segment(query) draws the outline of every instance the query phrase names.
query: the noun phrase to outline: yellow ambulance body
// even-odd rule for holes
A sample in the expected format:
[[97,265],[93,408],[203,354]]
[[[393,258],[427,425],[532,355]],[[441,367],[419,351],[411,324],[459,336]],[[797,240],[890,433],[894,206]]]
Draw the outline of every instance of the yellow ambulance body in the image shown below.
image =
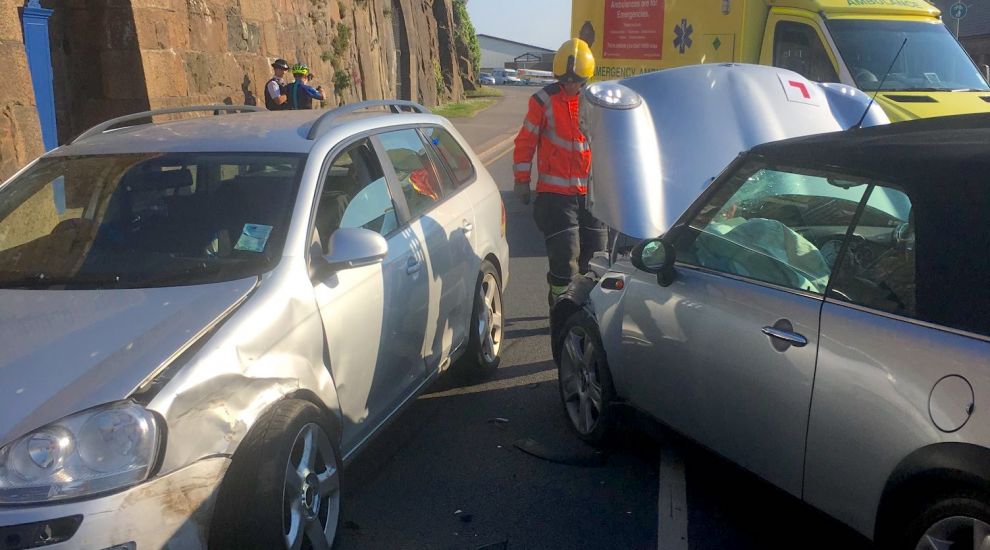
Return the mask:
[[771,65],[793,70],[814,81],[845,83],[870,93],[879,90],[877,100],[893,121],[977,112],[990,112],[990,92],[984,72],[979,69],[942,22],[939,10],[924,0],[573,0],[572,33],[589,41],[597,61],[596,80],[617,79],[657,70],[691,64],[735,62]]

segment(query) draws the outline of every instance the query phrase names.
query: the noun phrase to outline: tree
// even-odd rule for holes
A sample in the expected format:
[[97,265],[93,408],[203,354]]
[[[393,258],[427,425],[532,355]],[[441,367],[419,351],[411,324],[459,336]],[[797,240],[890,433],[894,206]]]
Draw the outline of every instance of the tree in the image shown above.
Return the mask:
[[453,0],[454,22],[457,29],[457,33],[458,39],[466,45],[470,54],[470,60],[472,68],[472,74],[476,75],[480,73],[481,55],[480,46],[477,37],[476,31],[471,21],[467,8],[467,0]]

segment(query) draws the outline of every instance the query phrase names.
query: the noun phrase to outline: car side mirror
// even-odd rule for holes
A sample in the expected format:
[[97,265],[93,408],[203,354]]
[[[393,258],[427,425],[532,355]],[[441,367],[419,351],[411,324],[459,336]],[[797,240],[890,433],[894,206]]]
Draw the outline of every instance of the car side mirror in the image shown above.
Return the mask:
[[670,285],[675,277],[674,264],[676,260],[676,252],[673,246],[661,237],[640,242],[633,250],[631,254],[631,261],[636,268],[642,271],[656,275],[658,284],[665,287]]
[[314,276],[323,277],[336,272],[375,264],[381,262],[386,256],[388,252],[388,244],[384,237],[377,232],[361,228],[339,228],[330,236],[326,253],[322,256],[314,255]]

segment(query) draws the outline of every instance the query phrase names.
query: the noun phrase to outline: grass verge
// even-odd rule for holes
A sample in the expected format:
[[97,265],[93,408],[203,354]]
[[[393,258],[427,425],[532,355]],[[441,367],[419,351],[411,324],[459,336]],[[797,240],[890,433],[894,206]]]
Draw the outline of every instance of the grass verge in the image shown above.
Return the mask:
[[466,92],[466,97],[470,99],[477,98],[487,98],[502,97],[504,92],[496,88],[485,86],[479,86],[478,89]]
[[461,102],[445,104],[432,109],[432,113],[448,118],[469,118],[474,116],[479,112],[489,107],[497,101],[491,98],[478,98],[476,99],[471,99]]

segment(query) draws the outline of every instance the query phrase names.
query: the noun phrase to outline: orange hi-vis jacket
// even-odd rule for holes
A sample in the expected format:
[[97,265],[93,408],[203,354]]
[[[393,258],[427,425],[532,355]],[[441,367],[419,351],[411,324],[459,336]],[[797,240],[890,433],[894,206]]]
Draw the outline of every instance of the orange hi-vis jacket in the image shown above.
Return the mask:
[[538,177],[536,191],[540,193],[553,193],[565,195],[586,195],[591,163],[591,154],[589,142],[579,129],[579,97],[566,94],[560,84],[551,84],[530,97],[528,111],[522,127],[515,140],[514,167],[515,180],[517,184],[529,184],[533,157],[538,148]]

